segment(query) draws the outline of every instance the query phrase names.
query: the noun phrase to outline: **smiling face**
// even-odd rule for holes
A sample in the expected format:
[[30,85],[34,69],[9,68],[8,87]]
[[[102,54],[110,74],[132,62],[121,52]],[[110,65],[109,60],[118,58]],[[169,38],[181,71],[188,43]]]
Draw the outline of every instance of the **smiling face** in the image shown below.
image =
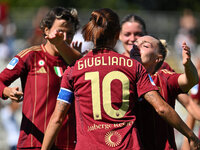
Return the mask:
[[150,36],[142,36],[144,37],[140,37],[135,43],[136,44],[140,51],[141,57],[141,61],[144,67],[147,69],[150,67],[155,67],[155,66],[160,60],[161,55],[159,54],[158,53],[158,48],[159,50],[158,43],[159,41],[156,39]]
[[131,52],[130,51],[133,47],[134,42],[139,38],[144,35],[141,24],[137,22],[131,21],[133,22],[126,22],[122,25],[120,34],[119,38],[123,44],[124,47],[127,52]]

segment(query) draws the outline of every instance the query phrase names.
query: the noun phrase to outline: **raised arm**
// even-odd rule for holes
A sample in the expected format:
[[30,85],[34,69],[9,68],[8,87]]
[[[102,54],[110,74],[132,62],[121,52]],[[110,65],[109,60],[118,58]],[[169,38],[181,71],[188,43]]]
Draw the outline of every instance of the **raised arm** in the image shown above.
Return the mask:
[[167,122],[173,127],[177,129],[180,132],[187,137],[189,141],[192,148],[195,149],[199,149],[200,147],[200,142],[198,138],[196,136],[191,129],[188,128],[188,127],[181,119],[172,107],[169,106],[161,97],[158,93],[159,92],[153,91],[151,91],[144,94],[144,98],[153,106],[158,114]]
[[179,76],[178,81],[179,85],[182,90],[182,91],[187,92],[195,85],[197,84],[199,79],[197,70],[193,63],[192,63],[191,59],[191,55],[190,48],[185,44],[187,43],[183,42],[182,47],[182,56],[183,60],[182,60],[184,68],[184,74],[183,74]]
[[55,110],[54,111],[50,119],[49,123],[45,132],[44,141],[43,139],[42,148],[40,149],[45,150],[50,150],[59,131],[66,116],[66,114],[71,104],[63,102],[58,100],[56,104]]
[[195,103],[191,97],[189,95],[185,94],[179,94],[177,98],[179,101],[187,110],[195,119],[200,120],[200,106],[196,103]]
[[77,50],[76,49],[71,47],[66,43],[64,38],[66,38],[66,33],[64,32],[55,30],[52,34],[50,34],[44,38],[48,39],[52,44],[54,44],[57,49],[59,52],[61,56],[62,56],[66,63],[70,64],[74,62],[76,60],[82,57],[81,53]]

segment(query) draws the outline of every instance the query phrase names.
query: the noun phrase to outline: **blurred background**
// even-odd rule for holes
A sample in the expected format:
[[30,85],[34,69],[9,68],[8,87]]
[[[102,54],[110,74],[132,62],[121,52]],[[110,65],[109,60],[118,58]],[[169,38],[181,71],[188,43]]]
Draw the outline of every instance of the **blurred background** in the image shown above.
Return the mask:
[[[180,46],[184,40],[190,46],[193,56],[198,56],[193,58],[194,62],[197,57],[200,56],[200,0],[174,0],[172,1],[166,0],[101,0],[36,0],[32,1],[28,0],[0,0],[0,71],[2,71],[13,56],[23,49],[28,47],[31,45],[40,44],[42,41],[41,31],[39,29],[39,24],[43,16],[54,6],[73,7],[78,10],[81,26],[85,24],[89,20],[89,16],[93,9],[106,7],[110,8],[117,12],[121,19],[128,14],[133,13],[143,18],[146,23],[148,33],[149,33],[167,41],[169,50],[168,53],[167,62],[174,68],[176,72],[182,72],[181,57],[181,50]],[[10,100],[5,101],[1,100],[0,103],[0,150],[8,150],[9,145],[16,144],[18,136],[19,127],[21,118],[21,107],[22,103],[16,104],[11,103]],[[176,110],[183,119],[185,120],[187,113],[185,109],[176,101]],[[183,138],[176,130],[176,140],[179,149]],[[124,51],[119,42],[116,48],[121,54]],[[195,128],[195,132],[198,136],[198,130],[199,124],[197,121]],[[12,86],[16,85],[20,86],[20,82],[17,80]],[[13,118],[12,122],[9,122],[8,117],[12,117]],[[79,38],[77,34],[76,38]]]

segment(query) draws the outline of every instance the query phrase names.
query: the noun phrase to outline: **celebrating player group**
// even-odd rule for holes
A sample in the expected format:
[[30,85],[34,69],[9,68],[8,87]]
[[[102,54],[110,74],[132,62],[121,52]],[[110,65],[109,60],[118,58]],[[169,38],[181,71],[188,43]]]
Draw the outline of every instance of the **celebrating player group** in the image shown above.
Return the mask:
[[[180,101],[195,119],[200,119],[200,107],[190,99],[187,93],[194,85],[198,84],[199,79],[197,70],[191,59],[191,54],[190,49],[184,41],[182,44],[182,64],[184,69],[184,73],[176,73],[165,61],[167,53],[167,46],[165,41],[153,36],[147,34],[145,23],[141,17],[132,14],[125,16],[120,25],[119,16],[112,10],[108,8],[99,9],[92,11],[89,20],[82,28],[82,34],[85,41],[89,41],[93,43],[93,48],[86,50],[86,54],[81,53],[81,44],[71,42],[79,26],[79,20],[77,10],[72,8],[54,7],[46,15],[42,20],[40,26],[46,42],[41,45],[36,45],[21,51],[14,57],[0,75],[0,94],[1,98],[5,99],[9,98],[14,101],[18,102],[23,101],[22,115],[22,119],[17,149],[67,150],[71,150],[75,149],[80,150],[122,149],[127,150],[177,150],[174,133],[174,127],[187,138],[191,149],[200,150],[200,142],[197,136],[193,132],[182,120],[174,109],[176,98]],[[120,39],[126,52],[119,54],[115,49],[115,45]],[[20,76],[22,87],[22,91],[17,87],[11,87],[10,84]]]

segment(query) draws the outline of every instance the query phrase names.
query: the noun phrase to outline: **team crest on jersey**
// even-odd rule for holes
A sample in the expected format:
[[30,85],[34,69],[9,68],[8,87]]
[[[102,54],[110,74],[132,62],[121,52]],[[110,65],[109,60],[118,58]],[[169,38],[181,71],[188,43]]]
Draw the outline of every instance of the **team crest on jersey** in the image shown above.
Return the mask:
[[38,63],[39,66],[44,66],[45,65],[45,61],[43,60],[39,60]]
[[7,66],[7,69],[11,70],[16,66],[19,61],[20,60],[16,57],[14,57],[9,63]]
[[116,131],[109,131],[111,132],[107,132],[105,136],[105,142],[108,146],[113,147],[115,147],[119,145],[122,139],[121,135]]
[[193,86],[190,92],[192,93],[190,94],[196,95],[198,93],[199,85],[200,84],[195,84],[197,85]]
[[149,74],[148,74],[150,81],[152,85],[156,86],[153,80]]
[[54,66],[54,69],[57,76],[61,77],[63,75],[63,71],[62,67],[56,66]]

